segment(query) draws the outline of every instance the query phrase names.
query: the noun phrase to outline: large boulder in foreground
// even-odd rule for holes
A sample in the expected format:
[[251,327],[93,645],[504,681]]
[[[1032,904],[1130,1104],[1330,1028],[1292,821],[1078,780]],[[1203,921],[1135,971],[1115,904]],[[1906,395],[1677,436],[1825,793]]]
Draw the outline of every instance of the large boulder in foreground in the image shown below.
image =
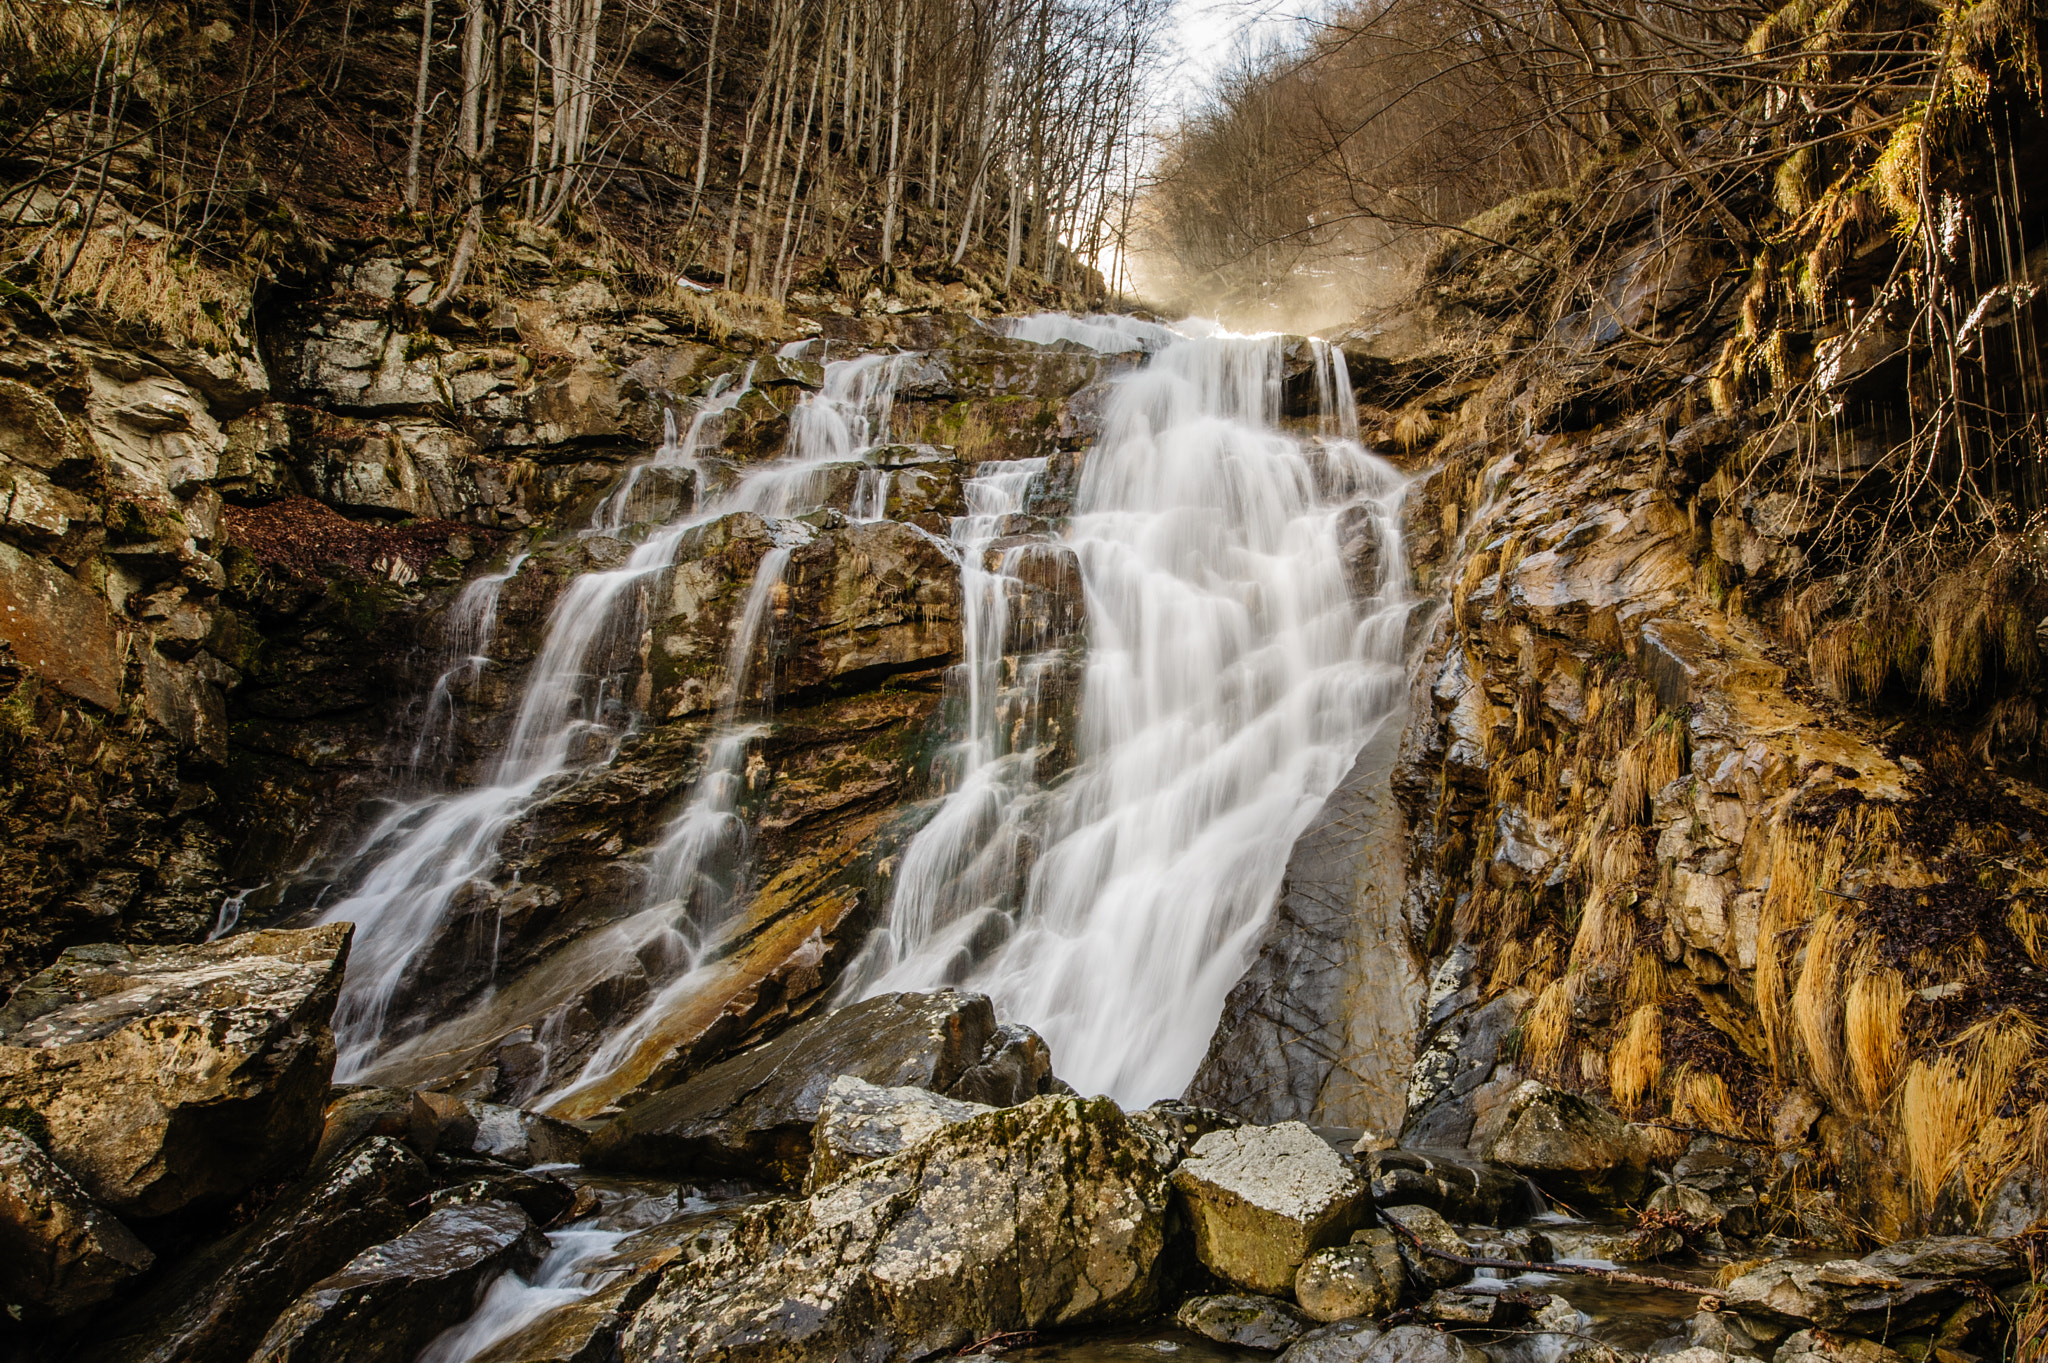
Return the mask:
[[417,1217],[415,1206],[431,1192],[433,1178],[420,1158],[399,1141],[374,1134],[317,1169],[287,1190],[254,1221],[184,1260],[137,1299],[127,1302],[93,1341],[92,1356],[103,1363],[177,1363],[178,1359],[247,1359],[273,1321],[308,1287],[345,1267],[359,1252],[400,1235]]
[[410,1363],[439,1333],[471,1316],[486,1285],[503,1272],[531,1273],[549,1246],[525,1212],[509,1203],[489,1202],[439,1209],[400,1237],[358,1254],[341,1271],[311,1286],[277,1319],[252,1356],[251,1363],[317,1363],[345,1359],[352,1363]]
[[1544,1192],[1553,1194],[1581,1212],[1618,1206],[1639,1196],[1648,1181],[1648,1151],[1640,1133],[1616,1115],[1576,1095],[1530,1081],[1520,1086],[1506,1101],[1503,1126],[1488,1150],[1488,1159],[1529,1176]]
[[1145,1141],[1110,1100],[1050,1096],[955,1123],[894,1157],[866,1165],[805,1200],[767,1203],[743,1211],[729,1238],[696,1261],[673,1267],[622,1337],[627,1362],[718,1359],[720,1363],[809,1363],[813,1360],[913,1358],[948,1351],[995,1333],[1136,1320],[1156,1310],[1168,1191]]
[[1192,1155],[1172,1173],[1173,1185],[1186,1204],[1199,1258],[1216,1275],[1255,1294],[1276,1295],[1292,1290],[1297,1269],[1313,1251],[1343,1242],[1371,1214],[1370,1189],[1330,1146],[1301,1122],[1286,1122],[1273,1126],[1211,1132],[1195,1143]]
[[0,1125],[0,1303],[29,1318],[63,1315],[108,1299],[126,1281],[149,1268],[155,1257],[121,1221],[92,1203],[75,1181],[24,1134]]
[[338,994],[351,928],[337,924],[302,930],[266,930],[197,946],[77,946],[21,986],[0,1014],[0,1108],[25,1105],[48,1125],[48,1152],[100,1203],[124,1216],[157,1217],[196,1202],[225,1200],[260,1182],[301,1168],[318,1140],[335,1055],[329,1022]]
[[804,1186],[811,1160],[813,1131],[833,1079],[848,1074],[883,1088],[914,1087],[948,1095],[965,1086],[976,1102],[1018,1103],[1046,1090],[1052,1076],[1015,1064],[1018,1028],[999,1028],[987,997],[944,990],[933,994],[884,994],[800,1024],[764,1045],[726,1061],[633,1107],[598,1132],[585,1154],[586,1164],[611,1170],[670,1175],[738,1175],[762,1178],[791,1190]]

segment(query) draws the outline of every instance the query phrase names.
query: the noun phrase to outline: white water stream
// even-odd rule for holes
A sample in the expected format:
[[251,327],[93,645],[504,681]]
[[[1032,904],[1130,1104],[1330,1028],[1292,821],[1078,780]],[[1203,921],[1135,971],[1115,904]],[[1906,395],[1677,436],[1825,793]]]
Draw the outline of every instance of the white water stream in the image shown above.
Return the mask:
[[[1077,769],[1047,789],[1034,784],[1029,753],[1005,753],[986,698],[1005,648],[998,593],[976,591],[972,523],[956,532],[980,620],[968,633],[967,683],[976,700],[956,787],[906,852],[886,926],[875,934],[845,985],[847,997],[949,984],[989,992],[1002,1016],[1027,1022],[1048,1038],[1059,1074],[1083,1093],[1106,1092],[1128,1105],[1178,1095],[1198,1066],[1228,990],[1256,953],[1293,842],[1348,769],[1367,732],[1403,698],[1400,474],[1359,446],[1340,351],[1317,345],[1317,384],[1336,423],[1334,437],[1306,442],[1278,429],[1282,352],[1277,337],[1180,339],[1117,384],[1066,535],[1085,579],[1089,635]],[[1348,509],[1362,508],[1376,525],[1383,573],[1369,602],[1354,602],[1340,545]]]
[[[730,485],[705,495],[699,452],[718,416],[734,407],[749,389],[752,372],[733,388],[715,387],[679,441],[672,438],[596,507],[588,534],[618,532],[645,467],[688,467],[699,481],[698,504],[645,535],[621,567],[577,575],[564,589],[551,614],[501,754],[477,784],[396,803],[370,830],[352,859],[351,890],[322,913],[321,922],[353,921],[356,931],[336,1020],[339,1080],[361,1076],[386,1048],[390,1006],[414,958],[447,922],[461,891],[487,880],[498,861],[500,841],[522,815],[575,772],[609,762],[636,718],[621,688],[625,671],[615,654],[637,642],[645,612],[644,588],[671,565],[678,543],[690,530],[733,512],[751,511],[768,520],[781,545],[764,559],[731,645],[718,718],[702,772],[652,862],[649,903],[613,929],[687,974],[704,930],[732,897],[704,891],[702,872],[736,856],[733,798],[749,735],[737,719],[746,666],[789,545],[809,536],[811,527],[782,519],[814,508],[825,485],[820,470],[886,438],[900,356],[868,356],[826,366],[824,387],[794,408],[785,457],[746,469]],[[471,584],[458,599],[447,647],[461,657],[436,686],[437,700],[463,671],[482,665],[498,588],[521,566],[516,560],[503,574]]]

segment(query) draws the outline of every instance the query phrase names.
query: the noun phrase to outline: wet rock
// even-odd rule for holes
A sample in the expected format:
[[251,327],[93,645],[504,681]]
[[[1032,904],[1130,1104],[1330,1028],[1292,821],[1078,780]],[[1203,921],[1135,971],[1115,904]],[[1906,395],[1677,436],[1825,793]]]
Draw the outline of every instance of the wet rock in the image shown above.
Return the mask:
[[10,1127],[0,1126],[0,1303],[15,1309],[18,1315],[32,1318],[66,1314],[108,1299],[125,1282],[150,1267],[155,1257],[118,1218],[92,1203],[78,1184],[26,1135]]
[[1341,1320],[1312,1330],[1298,1338],[1281,1356],[1281,1363],[1362,1363],[1363,1358],[1383,1332],[1375,1325],[1363,1320]]
[[1020,1023],[1001,1023],[984,1048],[982,1058],[950,1085],[947,1091],[953,1098],[993,1106],[1009,1106],[1049,1093],[1072,1093],[1071,1089],[1055,1077],[1050,1047],[1034,1030]]
[[1976,1228],[1980,1235],[2001,1237],[2015,1235],[2029,1228],[2048,1215],[2048,1181],[2031,1165],[2022,1165],[2000,1181],[1982,1203]]
[[1527,991],[1513,988],[1477,1007],[1460,1008],[1461,999],[1469,1000],[1477,990],[1457,991],[1458,980],[1453,979],[1441,998],[1434,999],[1428,1023],[1432,1027],[1410,1073],[1406,1116],[1401,1135],[1403,1145],[1430,1151],[1463,1149],[1473,1141],[1476,1116],[1474,1101],[1478,1090],[1495,1077],[1503,1045],[1533,998]]
[[550,1174],[515,1167],[486,1158],[442,1154],[432,1158],[436,1188],[431,1204],[437,1208],[497,1202],[515,1203],[542,1227],[552,1226],[569,1212],[575,1201],[575,1190]]
[[1272,1294],[1290,1290],[1299,1264],[1314,1250],[1343,1242],[1370,1212],[1369,1191],[1353,1170],[1321,1138],[1302,1123],[1290,1122],[1270,1127],[1250,1127],[1203,1136],[1173,1174],[1173,1186],[1185,1204],[1194,1231],[1197,1254],[1205,1266],[1225,1280],[1253,1292]]
[[338,924],[298,931],[266,930],[202,945],[154,947],[107,945],[71,948],[48,969],[23,984],[0,1015],[0,1107],[26,1105],[48,1125],[48,1151],[99,1202],[121,1213],[155,1217],[204,1200],[225,1198],[303,1164],[318,1142],[335,1051],[329,1027],[351,928]]
[[1217,1342],[1243,1348],[1282,1350],[1308,1332],[1312,1318],[1282,1301],[1267,1296],[1217,1295],[1190,1298],[1175,1312],[1175,1325]]
[[372,1135],[285,1192],[256,1221],[193,1255],[119,1312],[93,1346],[93,1356],[114,1363],[169,1363],[185,1359],[246,1358],[269,1326],[305,1289],[341,1269],[363,1250],[400,1234],[417,1218],[415,1206],[431,1186],[428,1170],[415,1154],[393,1139]]
[[530,1273],[547,1251],[547,1243],[521,1209],[503,1202],[436,1210],[404,1235],[360,1253],[338,1272],[311,1286],[277,1319],[252,1356],[252,1363],[295,1363],[346,1358],[352,1363],[408,1363],[440,1332],[468,1317],[487,1284],[504,1271]]
[[409,1090],[370,1086],[346,1092],[329,1103],[324,1113],[322,1134],[312,1162],[316,1168],[372,1136],[405,1139],[411,1137],[415,1095]]
[[1508,1100],[1503,1131],[1488,1151],[1488,1159],[1526,1174],[1543,1188],[1582,1210],[1615,1206],[1640,1194],[1647,1178],[1647,1153],[1638,1134],[1621,1119],[1581,1098],[1531,1081],[1520,1086]]
[[1186,1100],[1266,1123],[1288,1120],[1393,1131],[1402,1123],[1425,981],[1402,908],[1405,821],[1390,789],[1390,774],[1399,756],[1400,728],[1389,723],[1362,748],[1348,774],[1291,851],[1278,905],[1257,959],[1232,989],[1205,1058],[1185,1094]]
[[993,1109],[989,1105],[955,1100],[915,1087],[881,1088],[849,1074],[832,1079],[815,1125],[808,1188],[815,1190],[867,1163],[893,1155],[951,1124]]
[[1455,1336],[1424,1326],[1411,1325],[1398,1327],[1383,1334],[1364,1355],[1363,1363],[1483,1363],[1487,1356],[1483,1352]]
[[1318,1321],[1333,1322],[1357,1317],[1385,1315],[1399,1305],[1407,1285],[1407,1275],[1392,1233],[1376,1229],[1356,1232],[1350,1244],[1317,1251],[1306,1257],[1296,1274],[1294,1294],[1303,1311]]
[[1441,1215],[1433,1209],[1421,1206],[1383,1207],[1380,1214],[1408,1234],[1394,1236],[1400,1252],[1412,1271],[1423,1279],[1439,1286],[1448,1286],[1469,1277],[1472,1271],[1465,1266],[1421,1252],[1413,1242],[1419,1240],[1425,1248],[1466,1257],[1470,1256],[1470,1249]]
[[730,1363],[803,1363],[807,1360],[933,1354],[1003,1331],[1136,1320],[1156,1309],[1160,1256],[1165,1236],[1166,1182],[1121,1111],[1108,1100],[1044,1097],[955,1124],[896,1156],[864,1167],[806,1199],[747,1208],[729,1241],[694,1263],[673,1266],[622,1337],[622,1353],[628,1362],[717,1357]]
[[809,1169],[814,1126],[833,1078],[846,1073],[885,1088],[912,1086],[944,1093],[981,1060],[997,1029],[992,1008],[984,996],[945,991],[937,994],[885,994],[793,1027],[769,1043],[706,1070],[687,1083],[662,1092],[616,1118],[595,1135],[585,1157],[592,1166],[630,1172],[758,1175],[790,1189],[801,1185]]
[[2017,1246],[2010,1240],[1971,1236],[1930,1236],[1901,1241],[1870,1253],[1861,1262],[1867,1270],[1904,1279],[1955,1277],[1977,1279],[1996,1286],[2024,1277],[2024,1264]]

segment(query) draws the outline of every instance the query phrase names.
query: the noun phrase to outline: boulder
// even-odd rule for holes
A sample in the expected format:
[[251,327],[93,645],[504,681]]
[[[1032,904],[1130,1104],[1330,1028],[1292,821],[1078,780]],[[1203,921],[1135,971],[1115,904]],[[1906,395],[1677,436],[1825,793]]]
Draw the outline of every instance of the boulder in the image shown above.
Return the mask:
[[844,1075],[833,1078],[815,1125],[808,1187],[814,1191],[859,1167],[897,1153],[951,1124],[991,1110],[991,1106],[952,1099],[915,1087],[880,1088],[854,1076]]
[[1543,1189],[1581,1211],[1613,1207],[1639,1196],[1647,1180],[1648,1154],[1640,1134],[1618,1117],[1580,1097],[1531,1081],[1523,1083],[1508,1099],[1502,1130],[1487,1154],[1492,1161],[1526,1174]]
[[1367,1351],[1361,1363],[1487,1363],[1487,1354],[1457,1337],[1426,1326],[1409,1325],[1386,1331]]
[[809,1170],[814,1129],[828,1089],[836,1077],[848,1074],[884,1088],[911,1086],[945,1094],[978,1064],[999,1033],[990,1003],[984,996],[943,991],[933,994],[885,994],[797,1025],[767,1044],[712,1067],[628,1110],[598,1131],[584,1157],[591,1166],[631,1173],[755,1175],[792,1190],[802,1185]]
[[1314,1250],[1343,1242],[1370,1212],[1369,1189],[1329,1145],[1299,1121],[1211,1133],[1196,1142],[1191,1156],[1173,1172],[1173,1185],[1186,1205],[1200,1261],[1223,1279],[1254,1293],[1275,1294],[1291,1290],[1298,1265]]
[[352,1150],[359,1142],[375,1135],[403,1140],[412,1134],[414,1094],[409,1090],[375,1087],[361,1087],[344,1092],[327,1105],[323,1119],[323,1130],[313,1158],[316,1167]]
[[1280,1363],[1360,1363],[1383,1332],[1375,1325],[1363,1320],[1344,1320],[1321,1326],[1300,1337],[1280,1356]]
[[627,1361],[716,1358],[726,1363],[804,1363],[808,1360],[927,1356],[1000,1332],[1134,1321],[1156,1310],[1168,1195],[1165,1179],[1122,1112],[1107,1098],[1045,1097],[955,1123],[899,1154],[861,1168],[803,1200],[766,1203],[743,1210],[729,1238],[692,1263],[674,1264],[624,1333],[621,1352]]
[[1294,1292],[1301,1309],[1314,1319],[1324,1322],[1385,1315],[1399,1305],[1408,1281],[1401,1256],[1391,1232],[1376,1229],[1357,1232],[1351,1244],[1315,1251],[1304,1260],[1296,1274]]
[[1526,1178],[1503,1168],[1453,1152],[1393,1148],[1360,1152],[1359,1161],[1367,1175],[1375,1203],[1382,1206],[1406,1205],[1431,1207],[1458,1222],[1498,1225],[1518,1214],[1533,1200]]
[[25,1318],[65,1315],[109,1298],[125,1282],[150,1267],[155,1257],[120,1220],[91,1202],[79,1185],[26,1135],[10,1127],[0,1126],[0,1302]]
[[1383,1207],[1381,1214],[1408,1234],[1394,1237],[1402,1257],[1417,1276],[1440,1287],[1452,1285],[1470,1276],[1471,1270],[1465,1266],[1419,1251],[1408,1237],[1418,1240],[1427,1248],[1466,1257],[1470,1256],[1470,1249],[1440,1214],[1433,1209],[1421,1206]]
[[1200,1139],[1213,1131],[1238,1129],[1243,1123],[1232,1115],[1173,1100],[1162,1100],[1129,1115],[1131,1122],[1153,1146],[1155,1158],[1164,1169],[1170,1170],[1181,1162]]
[[1312,1318],[1286,1303],[1271,1297],[1246,1295],[1194,1296],[1183,1303],[1174,1315],[1175,1325],[1224,1345],[1273,1351],[1283,1349],[1310,1331]]
[[431,1158],[437,1187],[431,1201],[435,1208],[508,1201],[519,1206],[541,1227],[551,1226],[567,1214],[575,1203],[576,1193],[566,1183],[544,1172],[522,1169],[484,1157],[437,1155]]
[[100,1203],[124,1215],[159,1216],[200,1201],[221,1201],[265,1180],[300,1169],[318,1142],[335,1052],[329,1024],[340,983],[351,927],[335,924],[303,930],[265,930],[201,945],[165,946],[94,945],[69,949],[49,968],[23,984],[0,1014],[0,1108],[25,1104],[48,1125],[48,1152]]
[[305,1363],[346,1358],[352,1363],[410,1363],[438,1334],[470,1316],[488,1283],[505,1271],[530,1273],[547,1251],[548,1244],[522,1209],[506,1203],[486,1203],[434,1212],[404,1234],[355,1256],[343,1269],[311,1286],[276,1320],[251,1357],[253,1363]]
[[92,1356],[113,1363],[173,1363],[174,1359],[247,1358],[271,1323],[308,1287],[343,1268],[357,1253],[401,1234],[416,1218],[414,1206],[431,1188],[428,1170],[414,1153],[390,1137],[372,1135],[287,1190],[255,1221],[193,1255],[116,1314],[95,1343]]
[[1525,1301],[1499,1293],[1475,1290],[1446,1288],[1437,1290],[1420,1309],[1425,1318],[1455,1326],[1507,1326],[1521,1323],[1527,1319],[1528,1312]]
[[1745,1325],[1741,1317],[1731,1312],[1702,1311],[1695,1314],[1687,1323],[1687,1340],[1691,1345],[1738,1357],[1759,1357],[1766,1350],[1767,1342],[1759,1340]]

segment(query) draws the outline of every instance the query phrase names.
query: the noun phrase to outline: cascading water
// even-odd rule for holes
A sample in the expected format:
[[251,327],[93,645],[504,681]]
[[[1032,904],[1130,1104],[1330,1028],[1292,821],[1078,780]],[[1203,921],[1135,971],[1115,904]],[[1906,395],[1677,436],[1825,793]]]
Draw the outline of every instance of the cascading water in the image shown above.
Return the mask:
[[[1368,732],[1403,696],[1400,475],[1348,438],[1302,441],[1278,429],[1282,352],[1277,338],[1180,339],[1119,383],[1086,467],[1068,537],[1085,583],[1089,632],[1078,767],[1049,790],[1033,785],[1027,760],[999,761],[982,712],[972,719],[963,776],[906,853],[887,921],[848,977],[846,996],[951,983],[991,993],[1000,1011],[1042,1031],[1069,1083],[1131,1103],[1177,1095],[1196,1069],[1227,992],[1249,962],[1274,901],[1291,844],[1345,773]],[[1348,581],[1339,531],[1362,511],[1377,525],[1382,571],[1363,602]],[[966,685],[980,695],[1006,647],[998,621],[970,630]],[[1344,386],[1341,351],[1316,354],[1319,387]]]
[[[413,960],[447,923],[458,893],[488,878],[498,862],[500,842],[516,821],[573,772],[608,763],[635,717],[624,689],[644,611],[643,588],[668,568],[686,533],[734,511],[754,511],[792,544],[811,534],[810,526],[779,520],[815,508],[826,485],[820,466],[848,459],[886,435],[895,377],[904,357],[879,355],[827,365],[824,387],[796,406],[785,458],[753,467],[647,535],[619,568],[577,575],[554,607],[501,754],[477,785],[396,804],[369,832],[353,858],[352,890],[320,918],[357,925],[348,973],[335,1018],[341,1079],[360,1076],[389,1046],[389,1010]],[[738,718],[747,664],[766,613],[765,603],[787,554],[787,543],[765,558],[732,643],[722,704],[703,770],[650,865],[650,904],[610,930],[628,955],[647,948],[687,972],[702,932],[722,909],[701,881],[737,854],[732,803],[748,737]],[[588,534],[618,531],[643,469],[683,466],[704,480],[699,451],[717,416],[735,406],[750,386],[752,366],[738,385],[714,388],[680,441],[670,440],[596,507]],[[474,667],[488,640],[487,614],[517,564],[496,580],[466,587],[452,647],[467,650],[459,667]],[[725,900],[737,876],[727,868]]]

